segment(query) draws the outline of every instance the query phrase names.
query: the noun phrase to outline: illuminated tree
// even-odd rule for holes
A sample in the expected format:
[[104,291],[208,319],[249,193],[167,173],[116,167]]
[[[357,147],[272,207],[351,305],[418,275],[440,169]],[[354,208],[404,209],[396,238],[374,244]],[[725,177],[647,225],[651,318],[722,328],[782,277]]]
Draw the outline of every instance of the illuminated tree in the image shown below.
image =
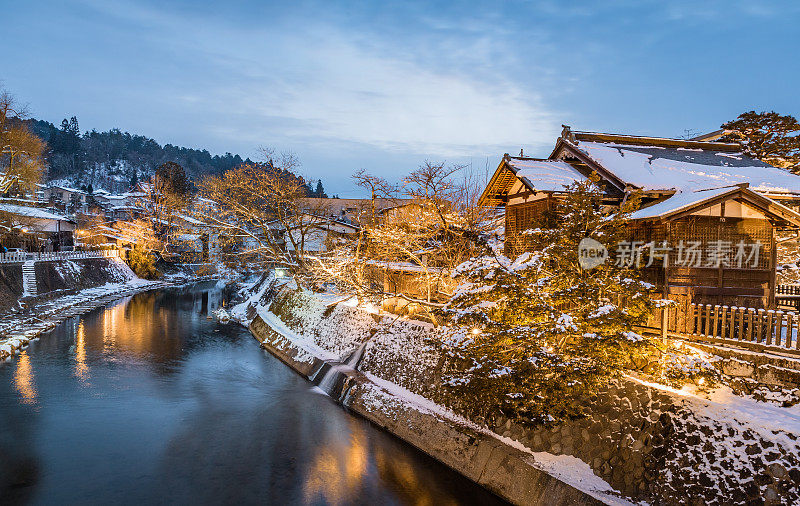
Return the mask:
[[628,239],[627,214],[634,204],[630,201],[618,212],[605,211],[601,205],[602,191],[591,181],[573,184],[559,201],[553,222],[527,232],[532,248],[513,260],[504,256],[498,242],[483,255],[461,265],[456,272],[464,280],[441,313],[458,329],[449,344],[452,354],[467,365],[448,378],[448,385],[470,398],[466,415],[488,419],[502,415],[530,424],[546,423],[585,415],[585,401],[612,377],[617,376],[633,354],[638,353],[649,341],[633,329],[646,322],[654,303],[650,296],[653,286],[642,281],[631,268],[609,261],[586,271],[579,264],[579,242],[590,237],[613,251],[618,243]]
[[306,200],[307,190],[303,181],[292,172],[300,165],[294,155],[287,153],[278,155],[268,149],[263,151],[265,162],[244,164],[217,176],[208,176],[198,185],[205,204],[198,207],[194,216],[219,230],[221,242],[238,257],[264,264],[291,266],[296,274],[305,274],[308,269],[307,248],[326,221],[324,206],[315,207]]
[[44,153],[47,145],[38,137],[29,130],[22,120],[27,116],[27,111],[7,92],[0,90],[0,184],[4,192],[22,192],[35,190],[35,186],[42,178],[45,171]]

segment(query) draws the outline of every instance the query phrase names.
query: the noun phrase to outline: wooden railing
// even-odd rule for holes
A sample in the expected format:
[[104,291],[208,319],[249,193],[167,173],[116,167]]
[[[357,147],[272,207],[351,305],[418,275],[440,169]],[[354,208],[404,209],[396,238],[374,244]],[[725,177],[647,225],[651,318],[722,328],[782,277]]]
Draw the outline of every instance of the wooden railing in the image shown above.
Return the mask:
[[800,310],[800,285],[794,284],[788,285],[777,285],[775,293],[775,302],[777,306],[790,307]]
[[119,250],[96,250],[92,251],[75,251],[53,252],[18,252],[0,253],[0,263],[20,263],[28,261],[74,260],[77,259],[102,258],[119,258],[120,254]]
[[748,345],[755,348],[800,353],[800,339],[798,339],[798,329],[800,325],[800,314],[791,311],[771,310],[703,304],[688,304],[681,306],[665,309],[665,331],[686,337],[706,339]]

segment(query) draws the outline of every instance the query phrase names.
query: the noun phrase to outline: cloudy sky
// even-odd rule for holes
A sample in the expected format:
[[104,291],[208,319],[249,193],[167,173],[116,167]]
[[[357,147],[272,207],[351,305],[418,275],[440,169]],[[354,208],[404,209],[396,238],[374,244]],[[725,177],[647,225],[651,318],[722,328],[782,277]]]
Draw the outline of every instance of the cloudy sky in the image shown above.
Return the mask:
[[160,142],[254,156],[259,145],[296,152],[303,164],[303,176],[322,178],[329,193],[356,196],[348,176],[360,168],[395,179],[428,159],[495,167],[504,152],[546,156],[563,123],[577,129],[678,137],[712,130],[746,110],[772,110],[800,117],[799,2],[606,0],[602,2],[458,2],[216,1],[88,0],[9,2],[2,6],[0,81],[30,108],[35,117],[56,122],[76,114],[83,130],[118,128],[152,137]]

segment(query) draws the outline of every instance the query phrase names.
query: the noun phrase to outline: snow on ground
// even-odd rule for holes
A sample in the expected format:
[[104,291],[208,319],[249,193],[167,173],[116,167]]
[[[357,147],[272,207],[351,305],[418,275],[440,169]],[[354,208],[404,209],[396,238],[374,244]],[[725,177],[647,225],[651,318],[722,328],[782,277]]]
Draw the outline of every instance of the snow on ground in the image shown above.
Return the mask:
[[[425,396],[428,391],[424,382],[430,372],[436,368],[438,357],[427,340],[438,332],[427,325],[382,313],[376,308],[358,308],[355,299],[333,294],[318,295],[305,291],[294,291],[289,310],[272,312],[269,304],[260,305],[261,297],[268,288],[262,286],[249,297],[264,321],[304,353],[312,354],[326,360],[341,360],[365,341],[369,341],[360,370],[372,384],[372,389],[363,398],[374,409],[389,413],[405,406],[469,427],[489,435],[530,455],[535,466],[571,485],[611,504],[631,504],[624,500],[582,460],[574,457],[532,451],[520,443],[478,426]],[[693,385],[678,389],[629,376],[628,379],[657,390],[667,392],[684,403],[696,421],[704,426],[719,428],[725,425],[732,436],[714,447],[712,452],[698,464],[697,472],[721,472],[715,462],[727,459],[736,466],[747,465],[751,458],[747,451],[753,432],[763,441],[776,443],[792,454],[800,450],[795,435],[800,434],[800,404],[789,408],[737,395],[725,386],[707,394]],[[382,371],[391,371],[390,381],[384,378]]]
[[296,347],[304,351],[309,355],[325,360],[339,360],[338,356],[326,351],[318,346],[313,342],[296,333],[284,324],[280,318],[269,311],[262,308],[259,312],[259,316],[276,332],[291,342]]
[[782,442],[793,446],[797,445],[794,439],[785,436],[787,432],[800,435],[800,404],[789,407],[782,407],[775,404],[741,396],[734,393],[729,387],[723,386],[715,389],[707,395],[700,393],[694,385],[686,385],[681,390],[664,385],[651,382],[629,375],[628,379],[652,388],[680,396],[694,404],[693,408],[695,412],[718,422],[742,426],[760,434],[765,440],[774,439],[779,435],[783,433]]

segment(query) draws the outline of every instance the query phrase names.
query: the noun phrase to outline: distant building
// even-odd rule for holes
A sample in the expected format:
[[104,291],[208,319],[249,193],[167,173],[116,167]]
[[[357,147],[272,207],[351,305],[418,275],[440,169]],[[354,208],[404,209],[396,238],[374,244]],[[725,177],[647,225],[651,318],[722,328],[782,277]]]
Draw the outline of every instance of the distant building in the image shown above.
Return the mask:
[[364,217],[369,216],[374,205],[376,214],[382,212],[387,209],[405,204],[411,202],[411,199],[398,199],[376,198],[374,204],[372,199],[350,199],[328,198],[304,198],[302,201],[304,210],[314,215],[344,222],[357,223]]
[[7,247],[22,247],[31,251],[40,250],[55,251],[70,250],[74,248],[74,233],[76,229],[76,222],[66,217],[43,209],[13,204],[0,203],[0,223],[5,233],[15,230],[15,234],[5,236],[4,242],[14,241],[22,244],[3,244]]

